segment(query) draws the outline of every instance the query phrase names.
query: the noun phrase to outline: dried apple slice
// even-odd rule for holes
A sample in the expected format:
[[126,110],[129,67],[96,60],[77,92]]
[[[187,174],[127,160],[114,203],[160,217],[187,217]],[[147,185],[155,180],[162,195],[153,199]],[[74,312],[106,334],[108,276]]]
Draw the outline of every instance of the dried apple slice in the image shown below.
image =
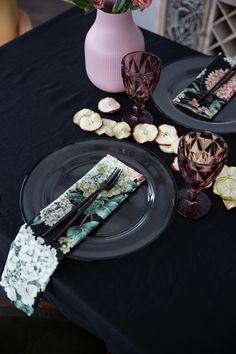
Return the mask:
[[98,113],[94,113],[93,111],[93,114],[89,115],[85,115],[80,118],[80,122],[79,125],[82,130],[87,131],[95,131],[101,127],[103,122],[102,123],[102,119]]
[[118,122],[113,129],[113,131],[115,138],[120,139],[128,138],[131,134],[131,129],[128,123],[124,122]]
[[158,127],[158,133],[157,137],[155,141],[159,144],[164,145],[172,145],[174,141],[178,139],[177,131],[176,131],[175,127],[170,125],[164,124],[163,124]]
[[[220,196],[220,193],[218,192],[217,185],[216,181],[217,183],[217,179],[213,185],[213,193]],[[222,178],[224,178],[223,176]]]
[[228,167],[228,172],[227,170],[228,174],[228,177],[235,179],[236,179],[236,167],[235,166],[232,166]]
[[111,97],[107,97],[102,99],[101,99],[98,104],[98,110],[103,113],[106,113],[111,114],[116,112],[120,110],[121,108],[121,107],[120,103],[115,100],[115,99]]
[[102,117],[102,122],[103,122],[102,126],[97,130],[94,132],[99,135],[100,135],[104,134],[110,137],[112,137],[114,136],[114,132],[113,129],[116,125],[118,123],[114,120],[103,118]]
[[158,130],[156,126],[152,124],[142,123],[144,124],[137,124],[135,127],[132,135],[136,142],[140,143],[141,144],[154,141],[158,133]]
[[179,158],[175,157],[171,165],[172,169],[176,171],[177,172],[179,172],[179,168],[178,159]]
[[160,150],[165,153],[171,154],[175,152],[174,151],[172,145],[161,145],[163,144],[159,145]]
[[224,165],[223,169],[217,177],[213,187],[213,192],[218,195],[221,195],[218,190],[218,181],[221,180],[223,181],[224,180],[228,178],[230,178],[236,180],[236,167],[234,166],[230,166]]
[[217,177],[216,180],[223,177],[229,177],[228,174],[228,168],[230,168],[226,165],[224,165],[223,168],[220,173]]
[[167,145],[160,144],[159,147],[164,153],[173,154],[177,154],[179,142],[179,138],[175,139],[172,143],[173,144]]
[[83,109],[82,109],[75,113],[75,115],[73,117],[73,122],[78,125],[80,124],[80,119],[84,116],[91,116],[94,112],[94,111],[90,109],[85,108]]
[[236,179],[236,167],[234,166],[230,166],[224,165],[224,166],[220,173],[217,177],[217,179],[224,177],[229,177],[235,179]]
[[215,181],[213,191],[214,193],[219,195],[223,198],[221,199],[232,201],[236,201],[236,179],[235,179],[228,177],[222,177],[220,178],[219,178]]
[[223,202],[226,208],[229,210],[233,208],[236,208],[236,201],[233,201],[223,200]]

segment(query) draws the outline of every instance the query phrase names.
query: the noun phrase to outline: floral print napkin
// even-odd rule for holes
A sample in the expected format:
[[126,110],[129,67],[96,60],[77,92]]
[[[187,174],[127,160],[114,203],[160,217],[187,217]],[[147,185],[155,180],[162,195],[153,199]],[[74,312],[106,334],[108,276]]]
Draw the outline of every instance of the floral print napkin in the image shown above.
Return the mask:
[[[33,313],[41,294],[45,289],[51,277],[61,260],[89,234],[93,230],[97,227],[145,180],[144,176],[134,170],[110,155],[107,155],[85,175],[53,202],[42,210],[40,212],[29,225],[25,224],[21,227],[14,241],[12,242],[0,283],[8,297],[16,307],[29,315]],[[40,236],[71,210],[73,206],[80,202],[85,198],[98,189],[101,183],[107,179],[116,167],[121,168],[121,173],[115,185],[111,190],[100,193],[98,197],[85,211],[78,219],[73,226],[69,227],[65,234],[61,235],[58,240],[53,241],[53,236],[48,235],[44,238]]]
[[173,101],[175,104],[187,109],[205,118],[212,119],[236,93],[236,74],[227,82],[219,88],[216,92],[211,95],[211,100],[204,102],[199,102],[202,96],[212,89],[215,85],[236,63],[236,57],[227,57],[220,53],[213,62],[210,63],[207,68],[201,71],[199,75],[195,78],[193,82],[179,94],[175,97]]

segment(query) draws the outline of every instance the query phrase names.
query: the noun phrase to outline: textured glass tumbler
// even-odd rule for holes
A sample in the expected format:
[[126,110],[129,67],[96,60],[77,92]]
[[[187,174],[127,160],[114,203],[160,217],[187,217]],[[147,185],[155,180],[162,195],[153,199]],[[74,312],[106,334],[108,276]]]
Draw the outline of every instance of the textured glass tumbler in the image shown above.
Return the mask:
[[215,179],[222,169],[227,160],[228,152],[228,147],[223,138],[214,133],[208,132],[200,132],[191,132],[183,136],[180,140],[178,150],[178,158],[179,170],[188,187],[179,191],[178,194],[178,200],[177,211],[183,216],[196,219],[201,217],[208,213],[210,209],[211,203],[207,195],[201,191],[214,182]]
[[161,62],[160,58],[153,54],[148,52],[140,51],[136,51],[130,53],[123,57],[121,64],[121,69],[124,85],[126,92],[130,99],[134,100],[133,111],[128,113],[123,116],[123,120],[125,121],[132,127],[139,123],[153,123],[153,118],[150,112],[146,111],[144,103],[148,100],[154,91],[158,83],[160,77],[161,67]]

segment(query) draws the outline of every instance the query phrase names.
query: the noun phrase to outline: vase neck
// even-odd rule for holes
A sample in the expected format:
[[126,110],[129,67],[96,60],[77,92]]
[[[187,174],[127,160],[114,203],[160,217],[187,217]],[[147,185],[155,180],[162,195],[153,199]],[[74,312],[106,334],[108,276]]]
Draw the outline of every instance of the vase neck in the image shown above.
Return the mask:
[[132,11],[128,11],[124,13],[119,14],[115,14],[107,13],[101,10],[97,10],[96,22],[100,24],[105,25],[113,26],[117,24],[122,25],[122,23],[128,24],[126,23],[128,22],[133,22]]

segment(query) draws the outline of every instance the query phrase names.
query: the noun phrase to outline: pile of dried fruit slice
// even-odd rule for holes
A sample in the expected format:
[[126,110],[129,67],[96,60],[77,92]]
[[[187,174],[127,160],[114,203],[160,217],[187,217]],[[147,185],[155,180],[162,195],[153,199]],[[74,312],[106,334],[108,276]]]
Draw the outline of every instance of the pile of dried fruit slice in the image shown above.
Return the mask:
[[[79,125],[82,130],[94,132],[98,135],[102,135],[104,134],[110,137],[114,137],[118,139],[123,139],[128,138],[131,134],[131,127],[125,122],[117,122],[111,119],[101,118],[100,114],[88,108],[83,108],[74,115],[73,120],[75,124]],[[136,142],[140,144],[149,143],[155,141],[158,143],[161,150],[166,153],[177,153],[179,139],[175,127],[166,124],[162,124],[157,128],[154,124],[140,123],[135,126],[132,136]],[[113,97],[107,97],[100,100],[98,104],[98,108],[100,112],[112,114],[120,110],[122,106]]]
[[235,208],[236,206],[236,167],[232,166],[230,167],[226,165],[225,165],[222,170],[221,172],[216,179],[213,188],[213,192],[221,197],[227,209]]
[[[83,108],[74,115],[73,120],[75,124],[79,125],[82,130],[94,132],[98,135],[102,135],[104,134],[110,137],[114,137],[117,139],[123,139],[128,138],[131,134],[131,127],[125,122],[116,122],[115,120],[103,118],[99,114],[88,108]],[[158,127],[152,124],[143,123],[135,126],[132,135],[135,141],[140,144],[156,141],[159,145],[160,149],[165,153],[172,154],[177,154],[178,150],[179,138],[175,127],[167,124],[163,124]],[[213,187],[213,192],[221,197],[227,209],[236,208],[236,167],[225,165],[218,177],[217,177]],[[100,112],[111,114],[117,112],[121,107],[119,103],[110,96],[99,101],[98,108]],[[170,166],[176,171],[179,172],[178,158],[176,156]],[[207,188],[211,187],[210,184]]]
[[76,113],[73,118],[73,122],[78,125],[79,125],[81,129],[85,131],[94,132],[98,135],[102,135],[104,134],[110,137],[114,137],[118,139],[122,139],[127,138],[131,135],[131,129],[129,125],[125,122],[120,122],[118,123],[114,120],[103,118],[101,118],[100,114],[95,112],[90,109],[84,108]]

